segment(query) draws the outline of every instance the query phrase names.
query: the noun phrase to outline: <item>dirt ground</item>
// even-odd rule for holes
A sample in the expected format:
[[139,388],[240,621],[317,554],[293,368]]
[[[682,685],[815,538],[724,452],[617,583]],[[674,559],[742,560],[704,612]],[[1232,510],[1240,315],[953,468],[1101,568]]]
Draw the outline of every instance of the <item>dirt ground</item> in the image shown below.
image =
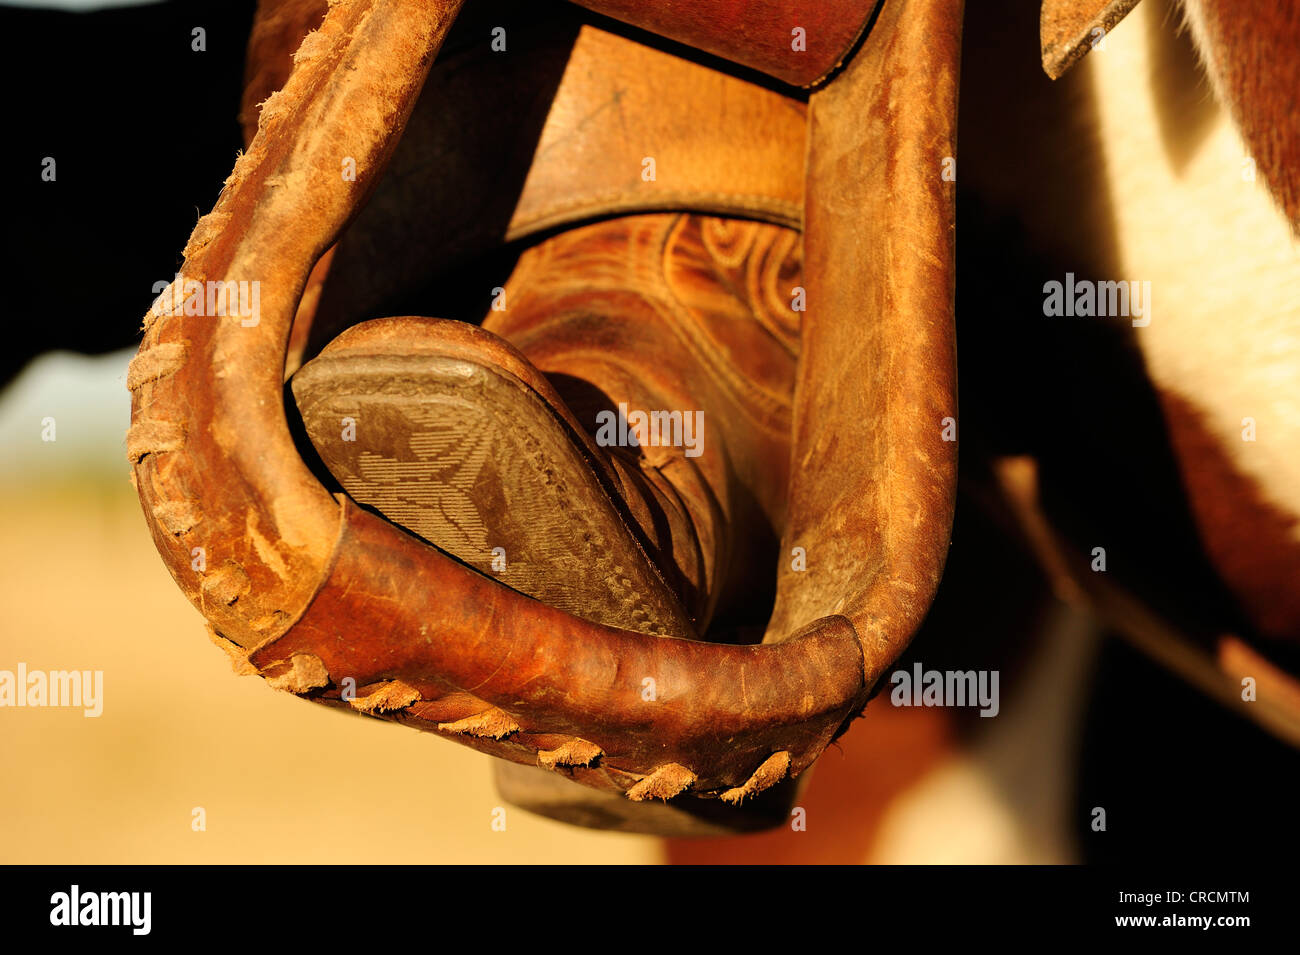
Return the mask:
[[[657,839],[581,830],[507,808],[505,832],[492,829],[493,810],[499,806],[486,756],[408,729],[327,710],[271,690],[259,679],[234,677],[224,655],[207,640],[199,614],[184,599],[158,558],[123,465],[120,481],[38,489],[16,486],[0,498],[0,669],[90,669],[104,672],[104,709],[97,719],[68,708],[0,709],[0,863],[347,863],[654,862],[664,853]],[[195,808],[204,809],[206,830],[194,831]]]

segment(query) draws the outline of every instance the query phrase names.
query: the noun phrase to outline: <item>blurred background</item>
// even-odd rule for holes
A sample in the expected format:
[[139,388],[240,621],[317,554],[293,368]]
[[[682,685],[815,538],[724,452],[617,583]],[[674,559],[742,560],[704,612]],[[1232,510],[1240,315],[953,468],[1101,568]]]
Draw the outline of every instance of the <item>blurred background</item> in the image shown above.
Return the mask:
[[[1000,670],[1001,714],[988,720],[966,711],[890,707],[886,692],[819,762],[801,799],[809,827],[740,838],[670,841],[574,828],[507,807],[504,832],[492,826],[499,807],[486,756],[400,727],[315,707],[233,673],[158,558],[128,479],[123,437],[130,417],[124,376],[155,281],[172,279],[189,229],[212,204],[241,144],[236,119],[252,0],[111,4],[66,2],[0,6],[0,69],[11,98],[4,154],[9,209],[4,228],[5,341],[0,377],[0,668],[103,670],[104,715],[91,719],[76,709],[0,708],[0,861],[14,863],[982,862],[987,863],[1237,859],[1293,835],[1296,751],[1197,693],[1054,595],[1038,566],[991,509],[979,506],[977,465],[963,459],[963,494],[946,578],[929,620],[898,667]],[[981,241],[1007,226],[984,219],[973,200],[959,239],[974,269]],[[963,364],[963,400],[995,385],[972,364]],[[1095,806],[1107,808],[1107,832],[1090,829]],[[39,180],[46,156],[57,158],[56,182]],[[206,29],[206,50],[192,50],[192,29]],[[56,422],[56,441],[42,440],[48,418]],[[981,353],[965,331],[963,356]]]

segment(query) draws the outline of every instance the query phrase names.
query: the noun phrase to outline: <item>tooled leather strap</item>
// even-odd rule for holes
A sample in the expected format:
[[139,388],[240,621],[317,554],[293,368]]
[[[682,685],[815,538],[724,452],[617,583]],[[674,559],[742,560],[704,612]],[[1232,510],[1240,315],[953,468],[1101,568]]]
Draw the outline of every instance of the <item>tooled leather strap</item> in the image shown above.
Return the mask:
[[[305,39],[286,87],[264,106],[258,134],[189,242],[177,298],[164,293],[162,315],[153,314],[127,380],[134,397],[127,453],[156,544],[181,589],[228,642],[282,689],[342,700],[340,690],[351,677],[359,695],[343,705],[421,725],[516,761],[535,761],[636,798],[669,797],[688,788],[742,798],[808,766],[865,699],[868,686],[855,633],[842,617],[828,616],[771,645],[741,648],[654,637],[592,624],[540,604],[476,573],[380,519],[329,496],[303,464],[288,434],[281,381],[291,321],[310,269],[364,200],[396,142],[460,0],[344,0],[332,6],[319,31]],[[261,306],[242,316],[191,314],[214,283],[259,283],[246,300]],[[347,163],[356,165],[355,183],[339,174]]]

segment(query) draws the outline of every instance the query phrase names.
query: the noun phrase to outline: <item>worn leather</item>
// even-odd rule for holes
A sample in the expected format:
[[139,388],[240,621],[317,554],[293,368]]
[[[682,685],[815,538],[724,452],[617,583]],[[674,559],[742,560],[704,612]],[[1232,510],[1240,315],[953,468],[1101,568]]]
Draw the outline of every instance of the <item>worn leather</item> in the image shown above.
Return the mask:
[[[502,56],[481,42],[436,65],[382,183],[340,242],[330,262],[313,342],[319,347],[356,319],[375,316],[435,281],[454,281],[452,270],[510,242],[526,241],[551,229],[567,227],[598,217],[687,208],[799,227],[802,211],[805,108],[801,101],[611,33],[561,18],[529,29],[511,27],[512,52]],[[491,124],[477,118],[483,112],[503,118]],[[645,179],[647,158],[654,160],[653,179]],[[446,169],[446,176],[427,176],[429,168]],[[532,95],[521,101],[521,87]]]
[[[640,0],[577,0],[581,5],[768,74],[797,86],[811,86],[821,81],[848,56],[855,41],[859,39],[880,0],[750,0],[741,4],[733,0],[696,0],[681,4],[645,3]],[[802,44],[796,41],[795,30],[803,30]]]
[[535,599],[588,620],[661,636],[695,637],[697,621],[685,610],[677,566],[659,555],[675,555],[692,571],[700,564],[693,533],[676,497],[657,496],[652,485],[623,478],[570,412],[549,380],[503,339],[470,323],[413,317],[367,321],[344,332],[291,379],[294,396],[315,450],[349,497],[474,568]]
[[[152,316],[128,381],[134,398],[128,449],[145,512],[164,562],[233,656],[284,690],[417,726],[517,762],[540,765],[634,800],[692,794],[737,802],[804,770],[861,709],[877,677],[918,626],[940,573],[951,514],[956,445],[941,440],[942,418],[953,414],[951,187],[938,173],[952,146],[960,1],[888,2],[871,37],[841,76],[813,96],[809,123],[805,239],[809,312],[802,327],[792,426],[794,447],[784,542],[808,552],[808,572],[781,571],[777,610],[761,645],[723,645],[642,633],[581,618],[512,590],[323,488],[299,455],[287,428],[281,389],[291,330],[313,268],[373,192],[419,97],[427,70],[461,4],[452,0],[343,0],[302,44],[285,87],[261,108],[257,135],[186,248],[185,278],[261,282],[261,311],[255,323],[181,312]],[[782,497],[760,434],[781,412],[773,406],[752,437],[726,441],[761,506],[779,519]],[[720,401],[747,384],[729,373],[726,330],[706,342],[718,372]],[[704,254],[715,259],[746,232],[724,226]],[[340,156],[356,160],[356,182],[339,178]],[[665,362],[663,382],[673,383],[674,362]],[[708,244],[705,232],[675,240]],[[580,322],[558,337],[576,341]]]
[[[786,94],[587,23],[591,16],[570,6],[504,5],[463,26],[461,40],[435,63],[386,174],[339,244],[314,270],[296,320],[290,370],[355,321],[388,313],[430,283],[451,278],[459,267],[503,246],[601,216],[661,210],[693,209],[799,227],[802,218],[805,104],[795,90]],[[254,29],[243,109],[246,138],[254,131],[258,104],[282,85],[292,65],[294,31],[308,32],[325,15],[325,0],[262,0]],[[506,32],[508,52],[495,52],[489,42],[492,23]],[[647,157],[655,160],[654,179],[645,178]]]
[[[487,314],[483,325],[511,342],[540,369],[553,377],[586,430],[595,433],[598,413],[619,408],[677,410],[699,415],[702,426],[697,454],[688,456],[684,447],[641,447],[628,457],[649,482],[662,487],[691,514],[695,548],[676,546],[668,557],[688,588],[683,596],[704,635],[719,603],[726,612],[738,601],[761,601],[764,590],[753,582],[770,578],[775,555],[762,541],[784,530],[793,395],[800,313],[792,309],[791,293],[801,282],[799,235],[792,230],[756,222],[687,215],[650,215],[615,219],[560,234],[525,252],[506,286],[508,308]],[[696,547],[702,564],[693,564]]]
[[[185,249],[182,281],[259,281],[261,315],[247,327],[238,319],[150,310],[141,347],[127,378],[134,400],[127,446],[137,486],[158,548],[182,591],[224,637],[248,649],[279,635],[307,608],[327,571],[340,530],[340,509],[303,463],[288,431],[281,396],[285,349],[292,320],[309,271],[374,185],[459,4],[355,0],[335,6],[319,31],[303,42],[287,85],[261,108],[259,134],[232,172],[214,209],[200,220]],[[338,171],[343,155],[356,160],[358,181],[344,183]]]
[[1043,68],[1050,78],[1057,79],[1091,50],[1103,41],[1106,33],[1113,29],[1137,4],[1139,0],[1043,0],[1040,15],[1040,39]]
[[869,42],[835,82],[813,95],[810,105],[804,264],[808,298],[797,384],[788,519],[782,550],[805,549],[806,571],[785,560],[779,567],[777,601],[766,639],[776,639],[798,621],[841,614],[859,634],[870,681],[900,653],[928,610],[942,572],[953,514],[956,473],[956,406],[956,360],[953,329],[955,184],[943,176],[945,160],[956,156],[955,132],[961,5],[953,0],[886,3]]

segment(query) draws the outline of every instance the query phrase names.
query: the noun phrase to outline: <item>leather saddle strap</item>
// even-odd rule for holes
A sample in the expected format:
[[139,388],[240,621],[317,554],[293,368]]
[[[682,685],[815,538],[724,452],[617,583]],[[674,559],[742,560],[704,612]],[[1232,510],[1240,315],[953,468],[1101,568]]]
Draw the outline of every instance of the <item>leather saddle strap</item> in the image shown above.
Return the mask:
[[[295,325],[291,367],[360,318],[389,312],[428,285],[510,242],[592,219],[652,211],[695,211],[802,227],[806,104],[776,89],[592,25],[588,12],[557,1],[543,17],[531,9],[501,16],[510,37],[509,55],[494,50],[486,29],[455,49],[445,48],[434,64],[386,173],[333,252],[315,270]],[[321,23],[327,0],[261,0],[249,45],[250,68],[242,115],[248,141],[255,132],[257,105],[285,85],[297,39]]]
[[[649,211],[692,211],[754,218],[795,228],[801,227],[805,112],[803,104],[768,88],[587,25],[580,30],[541,135],[506,237],[513,239],[586,218]],[[647,159],[654,159],[654,176],[649,177]]]
[[808,87],[823,81],[849,54],[855,42],[860,38],[880,0],[691,0],[685,3],[662,3],[639,0],[576,0],[580,5],[757,70],[796,86]]
[[802,546],[807,553],[807,570],[797,571],[783,560],[769,639],[798,621],[838,612],[852,622],[862,643],[869,682],[904,648],[929,608],[946,558],[955,502],[956,472],[956,373],[954,316],[955,146],[962,0],[886,0],[868,43],[839,77],[810,97],[804,268],[808,303],[796,389],[790,506],[783,553]]
[[[341,239],[330,262],[318,311],[299,315],[299,326],[314,322],[313,341],[323,343],[362,317],[385,313],[387,305],[419,291],[435,275],[498,249],[502,244],[592,219],[652,211],[688,210],[765,221],[794,228],[801,227],[806,129],[804,103],[767,88],[588,25],[569,33],[568,24],[587,14],[559,5],[556,20],[516,40],[510,58],[491,51],[486,42],[436,62],[384,180]],[[538,132],[507,118],[527,87],[556,57],[563,57],[563,69]],[[429,175],[429,169],[449,170],[448,176]]]

